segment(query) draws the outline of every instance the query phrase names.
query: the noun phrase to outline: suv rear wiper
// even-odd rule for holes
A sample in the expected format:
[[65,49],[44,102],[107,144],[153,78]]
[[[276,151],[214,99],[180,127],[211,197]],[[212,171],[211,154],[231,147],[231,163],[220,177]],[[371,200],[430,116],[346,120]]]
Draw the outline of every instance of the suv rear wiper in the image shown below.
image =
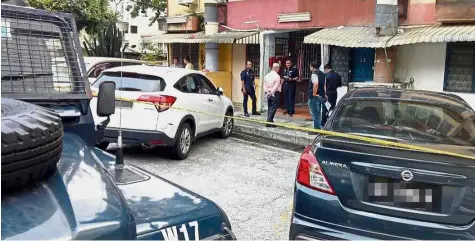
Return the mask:
[[14,75],[2,76],[1,79],[2,81],[7,80],[19,80],[29,78],[41,77],[46,76],[52,76],[55,74],[51,73],[44,73],[42,74],[30,74],[18,75]]

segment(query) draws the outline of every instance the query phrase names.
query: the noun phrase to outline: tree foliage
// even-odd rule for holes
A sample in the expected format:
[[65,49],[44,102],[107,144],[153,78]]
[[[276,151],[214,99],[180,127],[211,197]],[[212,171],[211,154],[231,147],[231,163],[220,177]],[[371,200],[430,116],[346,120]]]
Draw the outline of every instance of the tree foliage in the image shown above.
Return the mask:
[[142,45],[142,49],[144,52],[141,56],[141,60],[154,64],[155,64],[160,61],[162,61],[166,59],[166,57],[164,53],[157,43],[143,42],[140,44]]
[[115,25],[114,23],[110,23],[105,30],[100,32],[94,37],[90,40],[86,39],[83,43],[84,49],[88,56],[107,57],[120,57],[121,53],[121,49],[123,41],[123,35]]
[[110,6],[108,0],[28,0],[29,5],[32,7],[49,11],[55,11],[72,13],[75,17],[78,31],[84,30],[88,33],[93,34],[99,32],[111,22],[115,22],[117,18],[117,14],[115,12]]
[[131,5],[128,5],[126,8],[127,11],[130,11],[132,19],[140,15],[144,15],[147,16],[147,10],[149,10],[153,11],[154,15],[149,18],[150,22],[149,23],[150,26],[154,23],[166,12],[167,4],[167,0],[138,0],[134,1],[131,1]]

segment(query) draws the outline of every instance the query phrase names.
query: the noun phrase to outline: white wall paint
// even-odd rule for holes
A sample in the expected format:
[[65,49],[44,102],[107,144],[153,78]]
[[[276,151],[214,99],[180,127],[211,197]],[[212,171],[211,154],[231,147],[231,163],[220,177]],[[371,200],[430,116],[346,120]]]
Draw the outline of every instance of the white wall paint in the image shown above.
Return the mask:
[[[135,18],[130,17],[130,12],[126,11],[125,8],[128,4],[131,4],[130,0],[125,0],[119,3],[120,4],[115,5],[114,1],[111,2],[111,7],[115,9],[122,16],[118,17],[123,21],[128,23],[129,27],[129,32],[124,35],[124,39],[129,41],[129,46],[136,45],[135,50],[141,52],[141,43],[142,35],[150,35],[163,34],[164,32],[158,30],[158,23],[156,22],[149,27],[149,18],[155,14],[153,11],[149,10],[148,9],[147,14],[141,14]],[[137,33],[133,35],[130,31],[130,26],[137,26]],[[124,10],[121,8],[124,7]]]
[[[446,50],[446,43],[440,43],[432,44],[426,43],[428,44],[418,44],[398,46],[397,49],[397,55],[395,73],[395,80],[404,80],[409,81],[410,77],[414,78],[414,89],[433,91],[442,92],[443,90],[445,66]],[[472,108],[475,109],[475,94],[463,93],[454,93],[467,101]]]
[[232,73],[232,101],[235,102],[242,103],[243,101],[243,96],[241,90],[241,80],[240,75],[241,71],[245,68],[246,54],[246,45],[240,44],[234,44],[233,47]]

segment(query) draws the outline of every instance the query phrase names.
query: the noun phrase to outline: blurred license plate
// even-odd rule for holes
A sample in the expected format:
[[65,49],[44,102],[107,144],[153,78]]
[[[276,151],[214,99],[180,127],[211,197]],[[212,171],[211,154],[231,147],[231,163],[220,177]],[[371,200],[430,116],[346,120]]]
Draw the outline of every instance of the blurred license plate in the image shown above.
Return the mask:
[[117,100],[115,103],[116,103],[116,107],[119,108],[132,108],[132,106],[133,102],[125,101],[121,101]]
[[440,212],[442,196],[441,186],[431,184],[423,183],[402,182],[402,181],[392,179],[377,177],[372,177],[369,181],[366,190],[366,194],[364,198],[366,202],[391,206],[395,207],[413,209],[432,212]]

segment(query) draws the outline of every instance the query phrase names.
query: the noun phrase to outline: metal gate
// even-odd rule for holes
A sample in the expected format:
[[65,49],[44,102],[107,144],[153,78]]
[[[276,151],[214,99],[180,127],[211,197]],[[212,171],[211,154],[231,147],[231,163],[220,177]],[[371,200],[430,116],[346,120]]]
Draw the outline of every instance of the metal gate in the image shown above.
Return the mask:
[[349,81],[349,75],[350,67],[349,69],[350,53],[350,49],[348,48],[343,47],[331,46],[330,49],[330,62],[334,71],[340,75],[342,79],[342,83],[344,86],[348,85]]
[[199,44],[195,44],[175,43],[177,44],[172,44],[172,58],[176,57],[180,58],[181,63],[182,61],[185,56],[189,56],[191,62],[196,70],[198,70],[199,66]]
[[[301,63],[298,67],[299,71],[302,81],[297,84],[296,100],[296,104],[302,104],[306,105],[308,100],[308,82],[311,75],[309,67],[311,62],[316,61],[321,62],[321,46],[313,44],[303,44],[304,37],[314,32],[316,30],[301,30],[303,31],[290,32],[288,38],[280,38],[282,37],[275,38],[275,43],[274,50],[275,56],[289,57],[295,65]],[[281,102],[281,107],[284,103],[284,99],[282,95]]]

